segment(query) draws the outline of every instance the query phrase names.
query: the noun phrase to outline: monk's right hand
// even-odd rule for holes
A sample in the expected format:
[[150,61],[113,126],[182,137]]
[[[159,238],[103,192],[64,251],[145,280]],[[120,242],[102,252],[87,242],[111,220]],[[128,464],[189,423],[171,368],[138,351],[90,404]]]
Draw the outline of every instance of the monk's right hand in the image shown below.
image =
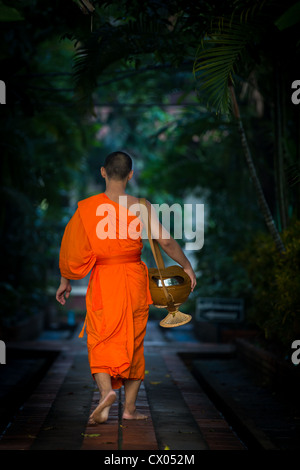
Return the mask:
[[56,293],[56,299],[61,305],[65,305],[66,301],[66,299],[68,299],[72,289],[71,286],[70,281],[68,280],[61,280],[61,283]]

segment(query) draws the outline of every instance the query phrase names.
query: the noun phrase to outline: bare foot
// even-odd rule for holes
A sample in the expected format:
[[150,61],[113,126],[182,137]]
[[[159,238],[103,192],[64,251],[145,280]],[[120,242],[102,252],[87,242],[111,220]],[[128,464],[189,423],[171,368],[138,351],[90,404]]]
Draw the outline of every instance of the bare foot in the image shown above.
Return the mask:
[[107,421],[109,412],[111,405],[115,402],[116,398],[116,394],[112,389],[99,403],[99,404],[91,415],[89,421],[90,424],[99,424],[103,423]]
[[131,413],[124,411],[123,414],[122,418],[128,420],[144,420],[148,418],[148,416],[140,413],[137,411],[133,411],[135,412]]

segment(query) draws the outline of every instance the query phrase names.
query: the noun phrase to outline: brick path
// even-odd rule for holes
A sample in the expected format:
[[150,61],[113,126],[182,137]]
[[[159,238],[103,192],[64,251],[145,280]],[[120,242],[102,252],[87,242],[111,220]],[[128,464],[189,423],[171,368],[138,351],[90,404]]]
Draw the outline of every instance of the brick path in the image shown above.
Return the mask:
[[118,399],[111,408],[109,420],[103,425],[88,425],[88,417],[98,401],[99,396],[89,372],[85,341],[75,335],[74,339],[62,342],[56,341],[43,341],[19,345],[19,347],[39,350],[56,349],[59,353],[45,375],[25,402],[12,419],[2,436],[0,443],[0,450],[101,450],[105,451],[148,450],[160,451],[167,450],[244,450],[245,447],[222,416],[211,402],[180,357],[180,353],[230,352],[231,345],[213,344],[205,344],[193,341],[168,341],[156,322],[151,321],[148,326],[145,344],[146,370],[145,380],[141,387],[137,404],[138,410],[150,417],[145,421],[134,421],[122,420],[123,388],[118,393]]

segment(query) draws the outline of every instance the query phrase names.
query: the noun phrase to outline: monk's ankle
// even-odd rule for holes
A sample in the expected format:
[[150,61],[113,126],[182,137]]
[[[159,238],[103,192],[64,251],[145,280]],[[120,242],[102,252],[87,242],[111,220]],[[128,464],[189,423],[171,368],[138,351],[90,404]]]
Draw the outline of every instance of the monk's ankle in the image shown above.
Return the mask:
[[123,412],[130,415],[134,415],[134,414],[136,410],[136,406],[134,405],[127,405],[125,404]]
[[102,390],[100,394],[100,398],[99,402],[100,402],[107,397],[107,395],[113,391],[112,389],[107,389],[109,390]]

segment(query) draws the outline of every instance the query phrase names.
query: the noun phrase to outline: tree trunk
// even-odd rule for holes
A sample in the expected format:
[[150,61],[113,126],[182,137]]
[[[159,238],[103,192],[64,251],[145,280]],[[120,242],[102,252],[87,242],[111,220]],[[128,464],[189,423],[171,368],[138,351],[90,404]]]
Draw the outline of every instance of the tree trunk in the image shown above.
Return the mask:
[[281,77],[278,63],[275,66],[275,117],[275,153],[274,164],[277,200],[280,217],[280,225],[282,230],[286,230],[288,223],[288,213],[286,189],[286,185],[284,168],[283,147],[283,124],[281,92],[284,88],[281,83]]
[[241,142],[243,150],[249,170],[251,178],[252,179],[257,196],[258,202],[263,216],[268,229],[274,241],[279,252],[281,253],[285,251],[285,248],[282,241],[279,233],[275,225],[273,218],[266,200],[258,177],[256,171],[255,167],[248,144],[246,135],[244,130],[242,121],[240,116],[239,107],[236,98],[235,92],[232,84],[230,82],[229,87],[231,95],[234,115],[237,121],[239,134],[240,134]]

